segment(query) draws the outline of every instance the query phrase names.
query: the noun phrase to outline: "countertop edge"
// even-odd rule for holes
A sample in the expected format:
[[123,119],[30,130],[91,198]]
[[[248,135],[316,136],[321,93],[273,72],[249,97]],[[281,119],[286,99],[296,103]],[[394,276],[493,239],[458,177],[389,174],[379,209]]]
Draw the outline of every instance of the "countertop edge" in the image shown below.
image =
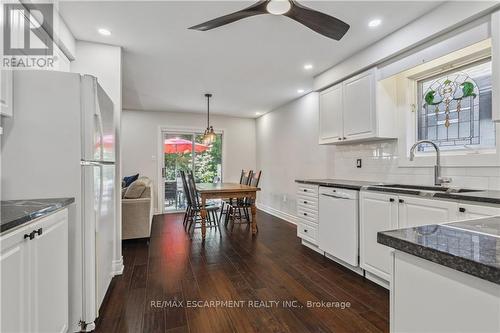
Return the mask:
[[[8,232],[35,221],[53,214],[60,210],[65,208],[75,202],[74,196],[69,198],[54,198],[54,200],[59,200],[59,202],[50,205],[42,209],[23,216],[16,219],[0,225],[0,235],[4,235]],[[35,201],[40,199],[29,199],[28,201]],[[16,200],[7,200],[10,201],[18,201]],[[19,201],[25,201],[24,199]]]
[[[484,264],[468,259],[421,245],[399,238],[388,235],[383,232],[377,232],[377,242],[384,245],[409,254],[467,274],[500,285],[500,269]],[[440,258],[436,258],[437,254]]]

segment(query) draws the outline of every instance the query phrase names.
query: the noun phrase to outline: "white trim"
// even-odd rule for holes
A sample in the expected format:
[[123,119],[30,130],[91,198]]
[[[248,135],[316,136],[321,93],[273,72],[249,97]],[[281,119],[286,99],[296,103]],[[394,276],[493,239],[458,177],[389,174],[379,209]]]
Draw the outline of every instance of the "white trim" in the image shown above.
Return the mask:
[[112,265],[112,276],[121,275],[123,274],[124,267],[123,260],[123,256],[121,256],[120,259],[116,260],[113,260]]
[[324,252],[320,250],[317,246],[307,241],[308,240],[301,239],[301,244],[318,253],[323,256],[324,254]]
[[284,220],[290,223],[297,225],[299,219],[295,216],[281,211],[268,206],[257,202],[256,204],[257,208],[267,213]]

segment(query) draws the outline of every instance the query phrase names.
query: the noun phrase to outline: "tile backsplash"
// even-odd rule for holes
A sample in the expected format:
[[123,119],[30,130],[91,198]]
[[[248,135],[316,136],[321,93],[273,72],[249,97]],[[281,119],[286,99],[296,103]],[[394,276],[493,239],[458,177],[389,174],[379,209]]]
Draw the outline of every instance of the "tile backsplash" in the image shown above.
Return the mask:
[[[395,183],[416,184],[433,185],[434,181],[434,172],[433,168],[421,168],[399,167],[398,158],[399,158],[397,141],[382,141],[352,145],[340,145],[332,147],[328,155],[328,178],[351,179]],[[442,166],[442,176],[452,177],[452,182],[449,186],[485,189],[500,190],[500,168],[496,167],[448,167]],[[356,159],[362,158],[362,168],[356,168]]]

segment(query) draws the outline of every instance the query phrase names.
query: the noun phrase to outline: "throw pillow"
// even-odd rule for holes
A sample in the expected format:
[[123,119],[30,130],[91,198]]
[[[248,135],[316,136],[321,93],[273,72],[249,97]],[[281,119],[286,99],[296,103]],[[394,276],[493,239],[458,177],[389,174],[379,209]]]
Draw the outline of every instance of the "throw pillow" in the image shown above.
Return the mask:
[[134,174],[136,175],[128,176],[123,178],[124,183],[125,183],[123,187],[129,187],[132,183],[138,179],[139,175],[140,174]]
[[140,198],[146,189],[146,187],[144,183],[140,181],[135,181],[128,187],[127,188],[124,195],[124,199],[136,199]]

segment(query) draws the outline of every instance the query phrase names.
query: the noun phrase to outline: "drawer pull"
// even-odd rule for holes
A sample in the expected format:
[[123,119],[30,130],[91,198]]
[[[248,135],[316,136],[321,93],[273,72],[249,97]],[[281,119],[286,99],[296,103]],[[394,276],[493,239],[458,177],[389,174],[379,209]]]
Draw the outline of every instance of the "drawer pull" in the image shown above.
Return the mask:
[[306,229],[304,229],[304,232],[307,233],[309,231]]
[[24,239],[29,238],[29,240],[33,240],[35,237],[35,231],[33,231],[29,234],[24,234]]
[[459,212],[463,213],[467,211],[466,210],[464,207],[459,207]]
[[304,216],[307,216],[307,213],[303,213]]
[[399,199],[399,203],[404,203],[404,200],[403,199]]
[[390,202],[394,202],[396,200],[394,198],[390,198],[389,200]]
[[43,234],[42,233],[43,229],[41,228],[38,229],[32,232],[36,235],[37,233],[39,236]]
[[304,192],[307,192],[307,189],[303,189]]
[[304,205],[305,204],[309,203],[307,201],[303,201]]

